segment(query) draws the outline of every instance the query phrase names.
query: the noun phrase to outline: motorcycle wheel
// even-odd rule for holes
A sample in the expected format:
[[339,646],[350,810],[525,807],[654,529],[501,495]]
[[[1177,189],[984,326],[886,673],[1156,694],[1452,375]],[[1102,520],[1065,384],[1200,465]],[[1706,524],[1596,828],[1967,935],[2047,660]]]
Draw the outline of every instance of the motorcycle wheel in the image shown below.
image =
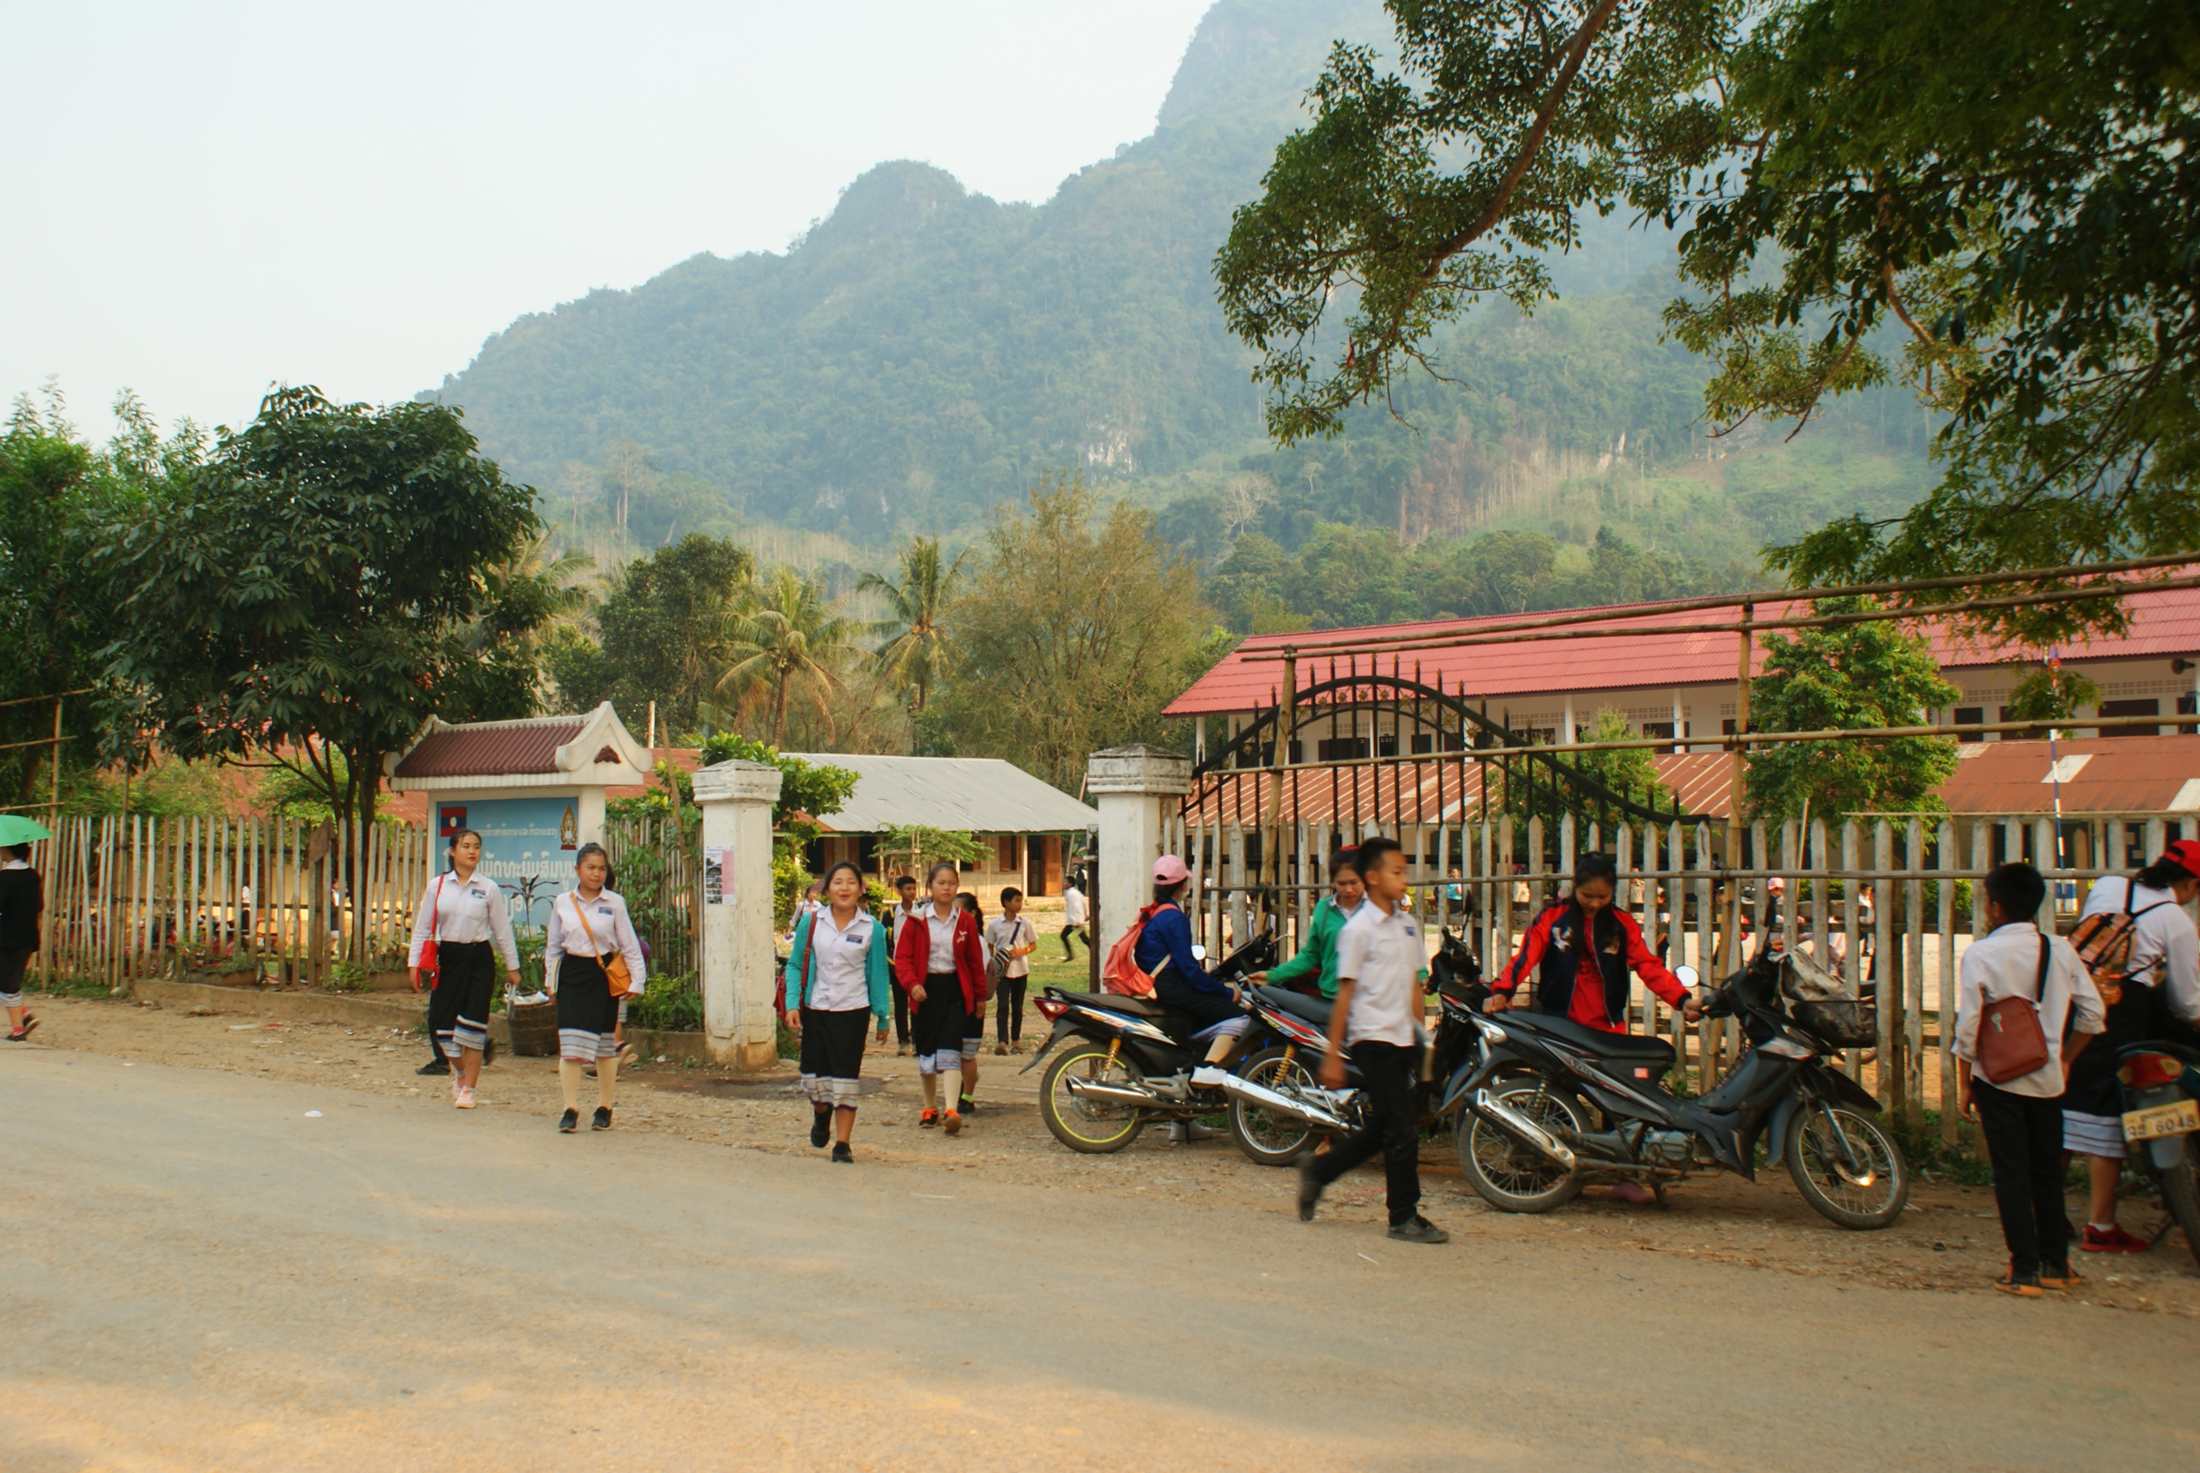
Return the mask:
[[2162,1196],[2165,1205],[2183,1232],[2196,1263],[2200,1263],[2200,1143],[2200,1137],[2187,1136],[2183,1161],[2160,1174]]
[[[1905,1207],[1910,1187],[1909,1169],[1898,1145],[1867,1116],[1838,1106],[1812,1105],[1796,1111],[1788,1125],[1784,1154],[1793,1180],[1809,1205],[1829,1220],[1852,1231],[1885,1228]],[[1828,1108],[1853,1148],[1865,1159],[1862,1174],[1854,1174],[1843,1164],[1839,1147],[1827,1122]]]
[[[1456,1145],[1467,1180],[1487,1203],[1500,1211],[1531,1214],[1551,1211],[1576,1197],[1584,1185],[1581,1170],[1566,1172],[1515,1142],[1505,1131],[1483,1120],[1469,1107],[1460,1110]],[[1585,1107],[1562,1092],[1548,1090],[1536,1076],[1509,1076],[1490,1085],[1490,1093],[1551,1132],[1579,1139],[1587,1130]]]
[[1144,1084],[1143,1075],[1129,1059],[1119,1054],[1111,1065],[1106,1046],[1087,1040],[1079,1040],[1067,1045],[1049,1062],[1042,1079],[1039,1111],[1055,1138],[1075,1152],[1104,1155],[1125,1149],[1136,1139],[1147,1121],[1147,1112],[1128,1106],[1089,1104],[1070,1095],[1066,1082],[1070,1077],[1135,1086]]
[[[1229,1129],[1238,1147],[1248,1159],[1262,1166],[1281,1167],[1294,1163],[1312,1146],[1317,1132],[1308,1124],[1292,1120],[1233,1096],[1229,1108]],[[1317,1082],[1312,1071],[1297,1053],[1286,1059],[1286,1048],[1279,1045],[1255,1054],[1238,1070],[1243,1079],[1283,1093],[1316,1087]]]

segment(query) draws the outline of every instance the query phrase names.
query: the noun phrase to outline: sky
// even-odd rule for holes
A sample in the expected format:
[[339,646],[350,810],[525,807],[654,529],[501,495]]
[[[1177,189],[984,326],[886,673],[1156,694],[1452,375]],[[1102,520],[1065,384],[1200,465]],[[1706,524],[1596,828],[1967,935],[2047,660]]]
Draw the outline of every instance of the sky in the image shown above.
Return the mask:
[[0,1],[0,125],[8,179],[0,204],[0,401],[57,377],[78,428],[103,439],[115,392],[132,388],[161,422],[243,423],[272,382],[315,383],[334,398],[387,402],[436,385],[512,319],[603,287],[631,287],[692,254],[782,250],[872,164],[902,157],[933,163],[996,199],[1043,202],[1067,175],[1148,133],[1206,0],[839,0],[831,5],[749,0],[614,7],[554,0],[386,0],[368,7],[239,0]]

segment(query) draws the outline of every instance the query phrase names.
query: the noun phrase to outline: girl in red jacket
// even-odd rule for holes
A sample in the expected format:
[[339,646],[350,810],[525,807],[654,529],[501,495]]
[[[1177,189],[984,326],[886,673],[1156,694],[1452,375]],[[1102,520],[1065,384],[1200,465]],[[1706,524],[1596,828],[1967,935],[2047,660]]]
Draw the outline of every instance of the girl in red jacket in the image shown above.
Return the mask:
[[[987,976],[977,921],[956,903],[960,873],[952,862],[934,864],[926,882],[931,900],[903,927],[895,957],[896,983],[906,992],[912,1009],[911,1035],[918,1061],[924,1105],[919,1124],[928,1128],[943,1123],[938,1097],[940,1075],[954,1076],[965,1068],[962,1056],[966,1018],[981,1018]],[[962,1130],[963,1114],[951,1103],[944,1113],[944,1130],[952,1136]],[[975,1057],[968,1062],[974,1074]]]

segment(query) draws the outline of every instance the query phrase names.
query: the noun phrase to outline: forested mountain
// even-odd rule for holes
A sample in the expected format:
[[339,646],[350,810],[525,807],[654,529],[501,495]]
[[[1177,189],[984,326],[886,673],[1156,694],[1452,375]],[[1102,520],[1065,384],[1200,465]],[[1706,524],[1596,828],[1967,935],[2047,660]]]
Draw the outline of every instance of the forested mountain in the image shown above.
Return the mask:
[[1897,394],[1846,403],[1785,452],[1766,438],[1712,444],[1700,423],[1703,365],[1661,335],[1659,312],[1673,290],[1671,237],[1608,220],[1554,271],[1563,299],[1530,317],[1484,309],[1443,347],[1452,382],[1418,381],[1399,396],[1405,422],[1372,405],[1336,440],[1278,452],[1264,440],[1249,351],[1227,334],[1214,301],[1211,262],[1235,207],[1253,196],[1279,138],[1302,116],[1299,99],[1335,39],[1386,42],[1389,20],[1374,0],[1220,0],[1198,26],[1150,135],[1070,177],[1043,206],[1007,205],[967,192],[944,171],[912,161],[882,163],[848,185],[834,211],[782,254],[690,258],[632,291],[602,291],[512,324],[439,389],[510,472],[543,488],[552,522],[652,547],[679,533],[777,524],[880,547],[915,529],[968,537],[993,506],[1060,470],[1159,508],[1172,539],[1216,564],[1246,528],[1295,551],[1325,522],[1371,523],[1406,543],[1533,527],[1586,550],[1601,530],[1688,555],[1707,577],[1749,567],[1759,543],[1852,508],[1902,504],[1922,488],[1924,425]]

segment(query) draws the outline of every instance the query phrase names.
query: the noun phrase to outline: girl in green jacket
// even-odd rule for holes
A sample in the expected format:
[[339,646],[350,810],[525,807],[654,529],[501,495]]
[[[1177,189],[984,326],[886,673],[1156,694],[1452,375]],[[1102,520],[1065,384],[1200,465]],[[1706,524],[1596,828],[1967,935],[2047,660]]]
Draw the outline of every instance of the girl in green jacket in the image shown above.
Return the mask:
[[889,1010],[889,928],[863,906],[864,881],[856,865],[843,860],[825,874],[822,904],[797,919],[785,975],[787,1022],[801,1034],[800,1079],[814,1107],[810,1143],[821,1150],[833,1138],[832,1160],[840,1165],[853,1162],[849,1140],[855,1115],[868,1014],[883,1042]]
[[1356,849],[1343,849],[1330,859],[1331,894],[1317,903],[1307,936],[1299,950],[1289,961],[1252,980],[1304,992],[1317,991],[1324,999],[1334,999],[1338,988],[1337,941],[1345,923],[1364,901],[1365,893]]

